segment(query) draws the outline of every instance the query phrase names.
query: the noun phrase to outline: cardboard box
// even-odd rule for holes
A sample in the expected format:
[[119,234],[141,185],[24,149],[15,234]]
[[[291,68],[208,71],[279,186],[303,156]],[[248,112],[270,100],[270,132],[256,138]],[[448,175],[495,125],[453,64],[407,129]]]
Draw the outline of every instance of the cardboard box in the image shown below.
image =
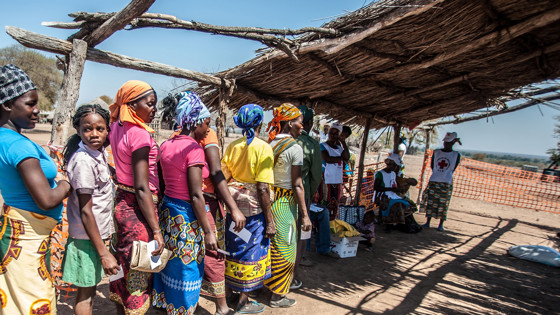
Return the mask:
[[355,257],[357,253],[358,245],[359,241],[366,240],[360,236],[350,237],[345,237],[341,238],[335,235],[331,234],[331,251],[338,255],[341,258]]

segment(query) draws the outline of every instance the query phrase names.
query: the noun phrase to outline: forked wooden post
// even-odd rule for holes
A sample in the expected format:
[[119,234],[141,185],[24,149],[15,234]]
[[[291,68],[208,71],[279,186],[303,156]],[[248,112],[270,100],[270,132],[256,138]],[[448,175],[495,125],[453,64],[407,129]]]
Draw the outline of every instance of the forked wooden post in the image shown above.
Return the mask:
[[219,97],[218,116],[216,120],[217,135],[221,151],[222,156],[224,152],[225,137],[226,115],[226,111],[228,107],[229,102],[235,88],[235,85],[230,82],[223,80],[220,88],[219,89]]
[[373,118],[369,117],[366,121],[360,149],[360,154],[358,168],[358,176],[355,195],[354,202],[354,207],[359,205],[362,186],[362,183],[364,171],[364,165],[367,143],[370,129]]
[[51,144],[56,145],[64,145],[69,135],[69,130],[72,126],[71,119],[75,111],[75,107],[79,97],[80,84],[86,58],[87,49],[88,45],[84,40],[74,39],[72,45],[72,50],[69,56],[68,68],[66,70],[55,110],[53,125],[51,133]]
[[394,131],[393,138],[394,143],[393,146],[393,153],[398,153],[398,147],[400,143],[400,138],[401,126],[399,125],[394,125],[393,127]]

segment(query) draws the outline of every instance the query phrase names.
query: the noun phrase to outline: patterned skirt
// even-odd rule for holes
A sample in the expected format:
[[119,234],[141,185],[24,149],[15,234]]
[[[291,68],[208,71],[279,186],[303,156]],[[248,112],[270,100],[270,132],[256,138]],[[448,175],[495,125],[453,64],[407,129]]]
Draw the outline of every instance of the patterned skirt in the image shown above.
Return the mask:
[[319,187],[316,198],[316,203],[326,206],[329,212],[329,222],[338,218],[339,205],[343,187],[342,184],[325,184],[324,177]]
[[114,217],[117,231],[116,237],[113,241],[114,254],[118,264],[122,266],[124,277],[114,281],[110,282],[110,299],[122,305],[126,314],[143,314],[149,309],[150,303],[150,295],[152,288],[152,274],[130,269],[132,243],[136,240],[140,240],[146,242],[153,240],[153,233],[142,213],[138,204],[134,193],[118,187],[115,202],[115,212]]
[[[225,297],[225,256],[217,251],[206,249],[204,261],[204,276],[202,282],[201,295],[217,298]],[[209,196],[205,193],[204,195],[207,208],[207,215],[211,228],[215,230],[218,246],[218,248],[225,250],[224,231],[224,217],[222,207],[218,200],[214,197]]]
[[426,213],[426,217],[427,217],[445,220],[447,219],[447,213],[452,194],[453,188],[453,184],[434,182],[429,182],[428,185],[423,194],[422,202],[420,206]]
[[56,300],[55,291],[49,269],[50,261],[50,242],[49,235],[57,223],[55,219],[17,208],[4,205],[4,213],[0,218],[0,314],[56,314]]
[[[225,237],[226,245],[226,251],[230,253],[226,258],[226,268],[225,277],[226,285],[236,291],[243,292],[250,292],[262,288],[265,280],[269,278],[271,274],[271,265],[269,248],[270,240],[264,237],[266,228],[265,217],[263,213],[246,217],[246,224],[245,228],[251,233],[251,237],[247,243],[239,237],[226,229]],[[230,214],[226,214],[226,227],[229,227],[233,221]]]
[[168,314],[193,314],[198,303],[204,271],[204,256],[205,252],[204,239],[204,234],[198,222],[191,204],[185,201],[167,196],[164,196],[159,213],[160,223],[166,248],[170,250],[172,254],[165,268],[154,276],[153,305],[159,308],[165,308]]
[[297,215],[297,205],[291,190],[273,187],[276,199],[272,206],[272,213],[277,232],[271,241],[271,277],[265,281],[265,286],[275,294],[284,295],[288,293],[293,278],[297,243],[296,239],[298,234],[296,229]]

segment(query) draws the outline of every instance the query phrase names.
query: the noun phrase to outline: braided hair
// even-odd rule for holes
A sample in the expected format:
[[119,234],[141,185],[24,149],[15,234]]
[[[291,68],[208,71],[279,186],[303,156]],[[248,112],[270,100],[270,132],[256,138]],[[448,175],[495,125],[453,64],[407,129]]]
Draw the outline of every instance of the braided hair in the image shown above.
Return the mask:
[[[98,114],[105,120],[107,129],[109,132],[110,128],[109,126],[110,122],[110,115],[109,111],[97,104],[88,104],[80,106],[77,110],[75,114],[72,119],[72,124],[74,128],[78,131],[80,126],[81,120],[90,114]],[[68,162],[74,153],[78,150],[81,139],[78,134],[74,134],[69,138],[63,151],[63,168],[66,169]]]

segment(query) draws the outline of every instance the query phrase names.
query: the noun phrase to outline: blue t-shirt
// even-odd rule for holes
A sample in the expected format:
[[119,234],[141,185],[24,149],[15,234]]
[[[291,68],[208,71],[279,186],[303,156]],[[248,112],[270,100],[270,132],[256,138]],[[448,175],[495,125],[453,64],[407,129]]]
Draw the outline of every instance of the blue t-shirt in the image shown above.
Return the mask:
[[54,180],[57,174],[57,167],[45,150],[24,136],[12,130],[5,128],[0,128],[0,169],[0,192],[4,201],[7,205],[50,217],[60,221],[62,216],[63,207],[62,203],[55,208],[47,211],[41,210],[34,201],[26,187],[17,169],[17,165],[23,160],[27,158],[37,158],[51,188],[55,188],[56,184]]

